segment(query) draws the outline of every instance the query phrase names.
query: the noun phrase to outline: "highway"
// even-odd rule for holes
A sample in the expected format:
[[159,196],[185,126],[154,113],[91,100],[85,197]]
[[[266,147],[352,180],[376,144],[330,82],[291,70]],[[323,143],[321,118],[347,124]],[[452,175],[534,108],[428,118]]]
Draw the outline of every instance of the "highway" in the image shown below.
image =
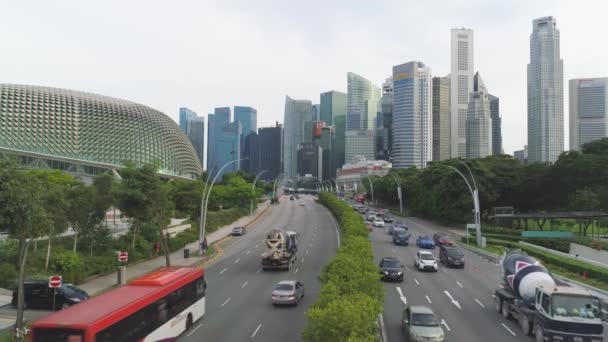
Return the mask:
[[[493,297],[494,292],[501,283],[501,269],[499,265],[461,247],[465,255],[466,265],[464,269],[447,268],[440,263],[438,272],[418,272],[414,266],[414,257],[418,249],[415,245],[416,236],[423,234],[431,237],[436,232],[426,227],[423,220],[395,217],[395,220],[404,222],[408,225],[411,236],[409,246],[395,246],[388,232],[389,223],[385,228],[374,228],[370,235],[377,264],[382,257],[397,256],[404,266],[405,279],[403,283],[385,283],[385,295],[383,319],[388,341],[404,341],[404,336],[401,329],[401,316],[406,303],[410,305],[426,305],[432,309],[441,323],[446,336],[446,341],[463,342],[500,342],[533,341],[532,337],[524,337],[515,321],[506,320],[496,312]],[[439,249],[437,247],[433,253],[438,260]]]
[[[178,341],[299,341],[306,322],[304,312],[317,299],[320,286],[318,279],[322,268],[335,254],[338,246],[337,228],[330,215],[329,211],[314,201],[312,196],[302,195],[299,200],[284,199],[280,204],[272,207],[261,219],[249,226],[247,234],[241,237],[231,237],[220,243],[224,253],[206,268],[207,291],[206,313],[202,320],[195,322],[190,330],[181,335]],[[261,271],[260,256],[265,249],[264,239],[269,231],[274,228],[296,231],[299,235],[298,259],[290,272],[282,271]],[[298,280],[304,283],[305,296],[297,307],[272,307],[270,296],[272,289],[280,280]]]

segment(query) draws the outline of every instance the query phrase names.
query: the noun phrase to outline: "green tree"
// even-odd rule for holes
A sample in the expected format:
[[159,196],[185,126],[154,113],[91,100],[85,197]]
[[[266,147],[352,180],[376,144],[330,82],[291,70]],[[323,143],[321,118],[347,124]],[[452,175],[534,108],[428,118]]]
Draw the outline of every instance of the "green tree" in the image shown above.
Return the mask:
[[24,305],[23,286],[28,246],[28,239],[35,238],[41,235],[51,223],[45,207],[44,185],[41,180],[30,172],[19,170],[15,164],[0,160],[0,227],[10,233],[12,237],[18,240],[18,288],[16,328],[23,329],[23,313]]
[[[165,255],[167,268],[171,265],[168,243],[168,237],[165,233],[165,229],[170,221],[172,209],[172,205],[169,199],[169,185],[162,183],[157,173],[158,168],[154,165],[147,164],[137,169],[131,165],[121,171],[122,181],[115,187],[114,192],[117,205],[127,216],[134,219],[136,223],[151,224],[155,226],[159,230],[160,242]],[[132,226],[134,242],[135,241],[137,225]]]

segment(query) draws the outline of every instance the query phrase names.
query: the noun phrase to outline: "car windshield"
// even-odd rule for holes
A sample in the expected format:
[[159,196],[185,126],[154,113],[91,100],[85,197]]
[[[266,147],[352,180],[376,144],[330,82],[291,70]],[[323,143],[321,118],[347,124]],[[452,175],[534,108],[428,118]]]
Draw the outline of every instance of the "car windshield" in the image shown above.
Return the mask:
[[233,231],[240,231],[241,229],[241,227],[235,227],[234,226]]
[[454,249],[448,249],[447,254],[450,257],[463,257],[463,253],[461,251]]
[[278,284],[275,288],[275,290],[282,291],[292,291],[293,289],[293,285],[289,284]]
[[421,239],[419,240],[426,241],[431,239],[427,236],[423,236],[419,238]]
[[432,254],[424,253],[420,255],[420,258],[423,260],[434,260],[434,256]]
[[71,285],[69,285],[65,284],[61,286],[61,290],[64,294],[68,296],[72,296],[76,295],[79,291],[79,290]]
[[411,325],[416,326],[423,326],[428,327],[439,326],[439,324],[433,314],[421,314],[413,313],[412,316]]
[[391,259],[387,259],[383,261],[383,267],[388,267],[395,268],[400,267],[400,264],[398,260]]
[[598,318],[601,316],[600,303],[598,299],[591,297],[567,295],[552,295],[552,315],[566,317],[575,317],[591,319]]
[[404,231],[397,231],[396,233],[397,237],[402,238],[403,238],[407,237],[407,233]]

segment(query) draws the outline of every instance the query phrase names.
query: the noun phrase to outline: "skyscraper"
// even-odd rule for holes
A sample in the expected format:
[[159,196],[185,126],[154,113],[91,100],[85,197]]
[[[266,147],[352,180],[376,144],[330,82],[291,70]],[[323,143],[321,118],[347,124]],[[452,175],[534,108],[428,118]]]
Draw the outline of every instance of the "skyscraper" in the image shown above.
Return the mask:
[[243,129],[243,137],[245,137],[251,133],[257,133],[257,111],[255,108],[242,106],[234,106],[234,121],[238,121],[241,122]]
[[258,137],[256,146],[259,146],[257,154],[259,169],[255,171],[259,172],[263,169],[268,170],[268,171],[261,175],[261,179],[269,181],[276,179],[279,175],[281,171],[281,144],[283,129],[281,125],[277,122],[275,127],[264,127],[259,129]]
[[234,161],[235,162],[223,169],[219,177],[226,173],[235,171],[241,169],[241,162],[237,160],[241,159],[241,142],[242,126],[240,122],[236,121],[225,125],[220,129],[217,132],[215,144],[216,144],[216,162],[218,166],[212,173],[213,175],[217,174],[222,166],[229,162]]
[[304,122],[310,120],[312,109],[312,102],[309,100],[295,100],[286,95],[284,118],[283,145],[283,171],[287,180],[297,180],[297,157],[298,145],[303,142],[303,134]]
[[462,28],[460,29],[451,29],[451,63],[450,86],[450,154],[451,158],[466,157],[466,123],[468,108],[469,95],[472,91],[473,87],[474,57],[474,39],[473,30]]
[[466,124],[467,158],[482,158],[492,154],[492,122],[490,110],[490,103],[487,89],[478,72],[474,75],[474,82],[473,91],[470,95],[468,106],[468,114]]
[[197,117],[197,114],[188,108],[183,107],[179,109],[179,125],[183,132],[186,133],[188,132],[188,119],[194,118]]
[[376,115],[379,110],[379,104],[381,92],[379,87],[375,85],[370,81],[359,75],[349,72],[347,75],[347,86],[348,90],[347,97],[347,130],[362,130],[373,129]]
[[368,160],[375,160],[375,133],[373,129],[367,130],[347,130],[345,134],[345,163],[352,163],[355,157],[363,156]]
[[345,93],[340,92],[331,90],[320,94],[320,119],[318,120],[325,122],[326,126],[331,126],[334,124],[333,120],[334,116],[346,114],[347,96]]
[[376,143],[382,140],[382,147],[375,146],[378,152],[377,159],[389,161],[391,160],[393,145],[392,127],[393,113],[393,79],[392,76],[386,79],[382,86],[381,108],[382,124],[382,139],[377,139]]
[[433,155],[432,160],[435,161],[449,159],[450,157],[450,134],[449,130],[450,124],[450,104],[449,100],[450,92],[450,79],[447,77],[434,77],[432,80],[433,85],[432,92],[432,124],[433,130],[432,134],[433,140],[432,146]]
[[[345,163],[345,149],[346,143],[345,144],[346,121],[346,117],[345,113],[340,115],[334,115],[333,118],[335,130],[334,155],[333,157],[334,161],[334,169],[342,168]],[[335,169],[333,173],[335,177]]]
[[545,17],[533,20],[533,31],[530,37],[530,62],[527,67],[528,119],[528,162],[552,162],[556,160],[564,148],[563,77],[563,61],[560,57],[560,34],[556,26],[556,20],[552,17]]
[[205,124],[204,117],[194,117],[188,119],[187,124],[188,131],[187,134],[188,137],[193,146],[201,165],[204,165],[204,158],[205,136]]
[[221,130],[231,122],[231,111],[230,107],[219,107],[215,109],[214,114],[208,114],[208,131],[207,154],[207,169],[212,175],[224,165],[220,163],[216,143],[222,133]]
[[500,113],[499,98],[488,93],[488,97],[490,102],[490,110],[492,122],[492,155],[500,155],[503,153],[502,148],[502,143],[501,120]]
[[312,111],[311,120],[316,122],[320,120],[320,104],[313,104],[312,107]]
[[570,127],[569,131],[570,137],[570,149],[580,151],[583,144],[602,138],[608,137],[608,78],[591,78],[589,79],[573,79],[569,81],[569,107]]
[[393,136],[393,168],[405,168],[413,166],[423,169],[432,158],[432,93],[431,70],[422,63],[413,61],[393,67],[393,120],[392,124]]

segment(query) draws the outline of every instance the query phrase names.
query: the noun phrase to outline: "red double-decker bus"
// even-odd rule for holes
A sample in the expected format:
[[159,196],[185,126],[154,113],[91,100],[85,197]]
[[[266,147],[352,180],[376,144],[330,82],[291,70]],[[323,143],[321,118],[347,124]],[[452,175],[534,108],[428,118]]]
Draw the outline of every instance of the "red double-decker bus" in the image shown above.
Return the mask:
[[128,285],[121,287],[35,321],[31,327],[29,341],[34,342],[124,342],[173,341],[182,333],[191,327],[193,323],[205,314],[205,296],[206,284],[203,270],[189,267],[171,267],[160,269],[132,281]]

